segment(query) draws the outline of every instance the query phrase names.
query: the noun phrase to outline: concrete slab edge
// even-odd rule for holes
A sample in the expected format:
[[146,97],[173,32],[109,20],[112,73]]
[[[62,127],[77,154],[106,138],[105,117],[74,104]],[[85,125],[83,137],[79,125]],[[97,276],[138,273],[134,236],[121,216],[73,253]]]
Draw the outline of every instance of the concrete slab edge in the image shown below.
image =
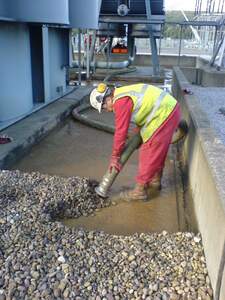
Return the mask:
[[[213,176],[214,180],[217,190],[220,195],[222,204],[225,212],[225,188],[224,184],[225,172],[225,146],[221,140],[219,139],[214,130],[211,126],[208,118],[205,112],[201,108],[199,103],[195,95],[190,95],[183,93],[184,89],[191,90],[191,85],[186,79],[183,73],[179,68],[175,67],[173,72],[176,72],[179,83],[179,88],[181,92],[179,96],[174,96],[179,100],[183,100],[184,105],[186,106],[189,112],[197,132],[207,161]],[[177,94],[173,89],[173,93]]]
[[[16,127],[20,126],[17,130],[25,130],[29,126],[29,122],[31,122],[32,118],[34,119],[33,123],[34,127],[30,130],[27,130],[27,133],[24,133],[21,139],[15,138],[12,143],[6,145],[2,145],[0,149],[0,169],[5,169],[10,168],[14,162],[23,157],[29,151],[32,146],[36,144],[46,136],[64,120],[69,116],[73,108],[79,105],[85,96],[89,94],[93,87],[91,86],[89,87],[80,87],[63,97],[53,103],[34,113],[29,116],[6,129],[1,132],[1,134],[7,133],[8,134],[16,132]],[[53,108],[58,106],[58,111],[54,112]]]
[[[219,140],[210,126],[210,123],[206,115],[202,110],[198,103],[198,101],[195,96],[184,92],[184,90],[191,90],[191,84],[188,82],[183,73],[178,67],[175,67],[173,77],[173,85],[172,89],[175,97],[180,101],[182,109],[185,111],[190,127],[190,135],[194,135],[193,140],[193,145],[198,144],[198,152],[197,154],[189,147],[193,153],[191,153],[191,159],[196,162],[198,161],[198,157],[193,158],[193,156],[199,156],[200,151],[204,158],[204,163],[208,166],[207,169],[209,173],[207,176],[211,179],[214,185],[213,189],[215,190],[214,195],[217,195],[213,201],[217,207],[217,213],[220,206],[219,212],[222,222],[222,226],[224,226],[225,220],[225,188],[224,184],[225,172],[225,147],[222,142]],[[209,269],[209,273],[212,283],[214,291],[215,300],[221,300],[225,299],[225,295],[220,293],[222,281],[222,277],[224,273],[224,268],[225,252],[224,248],[225,236],[225,228],[220,228],[221,224],[217,223],[217,220],[213,219],[213,211],[208,224],[213,224],[214,228],[210,228],[210,233],[206,232],[207,228],[204,228],[205,216],[201,216],[198,210],[199,218],[201,219],[199,229],[202,234],[206,257],[210,264],[208,265]],[[219,245],[215,245],[220,257],[217,256],[218,266],[212,266],[212,262],[216,258],[211,256],[216,254],[212,250],[212,245],[213,241],[208,241],[209,236],[213,237],[216,242],[218,238],[213,236],[211,232],[216,232],[216,227],[222,235],[220,242],[220,250],[218,250]],[[197,200],[196,209],[199,209],[200,205]],[[198,166],[196,167],[192,167],[192,173]],[[198,183],[195,182],[195,190]],[[201,191],[202,187],[200,187],[198,192]],[[188,141],[186,144],[192,142]],[[190,177],[193,174],[189,174]]]

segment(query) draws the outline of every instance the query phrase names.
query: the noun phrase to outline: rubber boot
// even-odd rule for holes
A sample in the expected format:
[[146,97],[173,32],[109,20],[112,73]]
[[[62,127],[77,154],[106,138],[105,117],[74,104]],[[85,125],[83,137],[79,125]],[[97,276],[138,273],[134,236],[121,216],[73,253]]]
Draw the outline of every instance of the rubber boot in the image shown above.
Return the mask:
[[132,190],[125,191],[121,193],[121,198],[126,201],[141,200],[146,201],[148,200],[148,196],[147,192],[146,185],[141,184],[137,183],[134,189]]
[[161,171],[155,175],[152,180],[148,185],[148,192],[150,192],[152,190],[156,191],[160,191],[162,188],[161,179],[162,181],[162,171]]

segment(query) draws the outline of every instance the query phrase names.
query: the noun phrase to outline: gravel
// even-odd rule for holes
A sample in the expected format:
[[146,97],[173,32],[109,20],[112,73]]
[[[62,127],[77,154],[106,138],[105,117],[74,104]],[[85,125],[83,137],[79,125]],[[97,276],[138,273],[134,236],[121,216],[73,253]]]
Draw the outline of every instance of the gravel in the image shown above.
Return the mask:
[[206,87],[194,86],[193,84],[191,88],[194,93],[199,101],[201,106],[203,110],[208,116],[209,120],[211,124],[218,136],[222,141],[225,145],[225,88],[217,87]]
[[79,300],[89,299],[97,300],[130,299],[167,300],[190,299],[212,299],[212,291],[208,274],[200,235],[195,235],[188,232],[169,234],[165,231],[161,233],[141,234],[135,234],[131,236],[119,236],[107,234],[101,231],[87,231],[83,229],[68,228],[60,222],[58,218],[73,217],[93,214],[94,210],[110,205],[110,200],[104,201],[93,192],[96,183],[84,178],[75,177],[65,178],[34,173],[27,174],[16,171],[1,171],[0,176],[0,300],[11,300],[71,299]]

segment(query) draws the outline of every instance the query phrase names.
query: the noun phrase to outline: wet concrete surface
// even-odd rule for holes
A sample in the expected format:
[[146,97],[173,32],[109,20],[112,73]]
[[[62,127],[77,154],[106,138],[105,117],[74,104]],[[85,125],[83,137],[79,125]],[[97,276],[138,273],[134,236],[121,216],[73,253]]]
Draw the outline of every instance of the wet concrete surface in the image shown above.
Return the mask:
[[[132,156],[112,187],[111,194],[113,198],[117,202],[115,206],[109,207],[97,212],[95,216],[83,217],[71,220],[63,220],[68,226],[83,227],[92,230],[103,230],[111,234],[128,235],[137,232],[159,232],[163,230],[170,232],[175,232],[179,230],[178,225],[176,197],[174,186],[174,176],[173,161],[168,158],[164,172],[163,179],[163,188],[161,192],[152,191],[151,197],[148,202],[138,201],[130,202],[126,202],[117,197],[119,192],[127,188],[132,188],[135,183],[135,178],[138,160],[137,150]],[[107,169],[111,152],[113,137],[112,135],[83,125],[70,119],[60,127],[56,129],[47,137],[32,149],[30,153],[12,168],[28,172],[34,171],[38,171],[42,173],[64,176],[75,176],[88,177],[100,181]],[[112,115],[106,114],[102,115],[105,121],[113,122]]]

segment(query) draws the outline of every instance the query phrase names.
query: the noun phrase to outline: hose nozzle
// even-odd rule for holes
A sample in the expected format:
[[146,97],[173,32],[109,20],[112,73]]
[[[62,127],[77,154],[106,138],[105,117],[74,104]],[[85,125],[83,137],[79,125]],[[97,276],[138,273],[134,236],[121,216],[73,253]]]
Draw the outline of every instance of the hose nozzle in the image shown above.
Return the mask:
[[[111,173],[109,169],[103,177],[102,180],[99,185],[95,188],[95,192],[101,197],[106,198],[108,197],[108,192],[109,190],[116,178],[119,173],[115,168],[112,168]],[[120,164],[123,166],[137,147],[143,142],[139,133],[137,133],[128,141],[122,154],[120,160]]]
[[103,176],[102,180],[99,185],[95,188],[95,192],[100,196],[103,198],[107,198],[108,196],[108,192],[110,188],[115,180],[119,172],[114,168],[111,171],[111,173],[108,169],[107,173]]

